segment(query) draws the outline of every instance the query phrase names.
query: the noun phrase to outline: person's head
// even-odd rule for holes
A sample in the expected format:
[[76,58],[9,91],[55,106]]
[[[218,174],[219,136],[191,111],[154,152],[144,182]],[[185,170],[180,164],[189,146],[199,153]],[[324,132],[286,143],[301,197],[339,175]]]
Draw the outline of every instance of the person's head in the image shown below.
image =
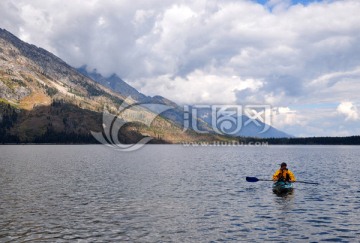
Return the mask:
[[282,164],[281,162],[281,169],[287,169],[287,165],[284,161]]

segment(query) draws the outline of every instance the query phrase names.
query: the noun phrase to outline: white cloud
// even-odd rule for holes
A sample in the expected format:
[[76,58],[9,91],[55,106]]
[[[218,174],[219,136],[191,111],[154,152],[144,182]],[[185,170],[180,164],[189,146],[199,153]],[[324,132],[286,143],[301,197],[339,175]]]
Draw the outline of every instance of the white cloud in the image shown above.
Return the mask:
[[360,76],[360,66],[357,66],[352,70],[333,72],[327,73],[311,81],[309,84],[310,87],[322,87],[324,88],[329,87],[341,81],[350,79],[351,78],[359,78]]
[[286,107],[275,107],[277,108],[273,108],[272,117],[272,125],[280,129],[285,128],[288,126],[295,126],[293,125],[305,126],[309,120],[310,119],[302,114],[300,114],[295,110],[290,109],[292,108]]
[[292,110],[288,107],[278,107],[277,110],[278,114],[287,114],[296,113],[296,111]]
[[355,121],[359,119],[359,114],[356,106],[354,106],[352,102],[343,102],[338,105],[337,110],[340,114],[342,114],[346,116],[346,120],[351,120]]
[[[73,66],[80,66],[87,63],[90,68],[95,68],[104,75],[115,73],[146,94],[152,95],[159,94],[180,103],[269,104],[275,107],[291,107],[297,104],[337,104],[344,100],[351,100],[354,104],[359,103],[360,79],[360,1],[354,0],[332,1],[317,1],[305,6],[301,4],[292,5],[290,0],[270,0],[265,6],[252,1],[228,0],[224,1],[212,0],[191,1],[187,0],[140,0],[126,1],[96,0],[87,1],[75,0],[70,2],[57,0],[46,1],[4,0],[0,2],[0,27],[5,28],[27,41],[52,51]],[[298,113],[284,113],[283,126],[290,129],[287,124],[294,122],[305,129],[304,121],[310,122],[311,118],[306,119]],[[306,113],[319,123],[312,131],[320,131],[322,125],[314,109],[310,107]],[[340,125],[335,119],[332,128],[341,134]]]
[[353,120],[349,120],[344,123],[343,115],[339,116],[339,113],[336,109],[336,107],[321,107],[314,105],[310,105],[314,107],[312,109],[299,107],[298,109],[290,108],[289,107],[275,108],[273,115],[273,126],[294,135],[303,137],[322,136],[348,136],[356,134],[360,134],[360,128],[358,125],[358,121]]
[[236,93],[240,91],[249,90],[255,91],[261,88],[264,83],[260,80],[252,79],[250,78],[246,79],[236,76],[231,76],[224,73],[217,73],[205,72],[201,70],[196,70],[184,77],[173,77],[164,75],[152,81],[146,79],[138,82],[141,83],[142,88],[150,91],[149,94],[154,95],[167,92],[171,95],[164,96],[177,101],[181,104],[232,104],[236,103]]

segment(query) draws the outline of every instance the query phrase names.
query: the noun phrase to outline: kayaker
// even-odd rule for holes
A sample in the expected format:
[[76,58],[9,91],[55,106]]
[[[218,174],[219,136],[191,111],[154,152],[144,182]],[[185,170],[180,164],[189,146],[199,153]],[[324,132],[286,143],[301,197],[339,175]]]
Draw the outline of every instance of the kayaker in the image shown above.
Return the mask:
[[273,176],[273,180],[275,181],[279,181],[294,182],[296,181],[296,179],[293,173],[288,169],[287,170],[287,165],[284,161],[281,165],[280,169],[275,172]]

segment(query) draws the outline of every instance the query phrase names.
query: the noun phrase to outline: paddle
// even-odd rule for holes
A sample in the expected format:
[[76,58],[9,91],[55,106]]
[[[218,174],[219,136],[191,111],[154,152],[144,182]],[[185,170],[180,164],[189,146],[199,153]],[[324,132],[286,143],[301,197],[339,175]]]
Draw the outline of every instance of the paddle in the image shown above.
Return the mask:
[[[274,180],[259,179],[255,177],[246,177],[246,181],[249,182],[265,181],[272,181]],[[297,183],[312,184],[318,185],[320,183],[312,182],[298,181],[294,181]]]

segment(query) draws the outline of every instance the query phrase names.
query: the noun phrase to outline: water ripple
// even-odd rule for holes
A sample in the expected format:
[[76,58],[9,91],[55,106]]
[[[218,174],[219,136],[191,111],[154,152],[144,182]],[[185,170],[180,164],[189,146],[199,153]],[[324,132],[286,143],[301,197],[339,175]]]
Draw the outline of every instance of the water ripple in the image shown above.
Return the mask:
[[[153,146],[149,145],[135,153],[122,154],[101,146],[0,146],[0,242],[223,242],[262,242],[266,241],[287,242],[356,242],[360,237],[360,219],[358,215],[360,197],[357,161],[360,155],[358,147],[314,146],[278,146],[262,148],[198,148],[164,145]],[[297,184],[294,193],[280,197],[273,193],[269,182],[248,183],[244,180],[245,176],[269,178],[278,165],[277,161],[288,161],[300,180],[321,181],[321,186]]]

